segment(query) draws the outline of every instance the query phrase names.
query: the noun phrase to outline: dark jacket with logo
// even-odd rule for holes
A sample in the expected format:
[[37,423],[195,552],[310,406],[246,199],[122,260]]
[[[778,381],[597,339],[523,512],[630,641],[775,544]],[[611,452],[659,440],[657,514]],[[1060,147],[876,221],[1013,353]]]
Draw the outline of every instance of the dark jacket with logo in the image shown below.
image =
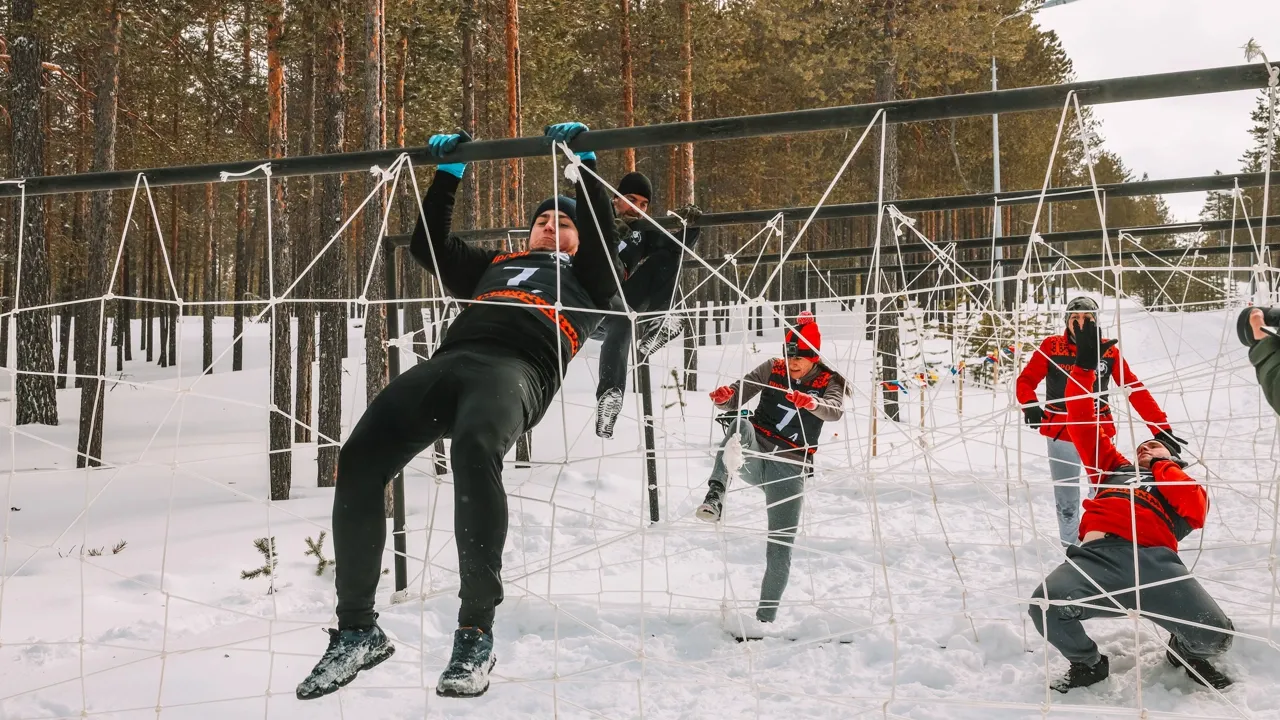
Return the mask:
[[[790,378],[785,360],[779,358],[764,362],[739,381],[734,394],[727,403],[716,407],[723,411],[736,411],[759,394],[761,399],[750,418],[764,450],[795,461],[805,462],[816,452],[823,423],[836,421],[842,416],[846,381],[838,374],[818,362],[808,374],[798,380]],[[791,390],[813,395],[819,403],[813,410],[800,410],[784,396]]]
[[[625,282],[623,288],[628,307],[637,312],[666,310],[670,308],[679,273],[683,248],[666,235],[664,231],[643,218],[628,221],[620,218],[615,221],[616,248],[624,270]],[[684,246],[693,249],[699,237],[699,228],[694,227],[671,232]]]
[[[1044,420],[1039,429],[1042,435],[1058,440],[1069,441],[1066,422],[1067,411],[1063,398],[1069,375],[1074,366],[1077,347],[1065,333],[1045,338],[1038,349],[1032,354],[1016,382],[1016,397],[1022,406],[1040,402],[1035,390],[1042,381],[1046,382],[1044,413]],[[1160,430],[1170,430],[1167,417],[1121,356],[1116,345],[1108,350],[1100,361],[1095,383],[1091,391],[1099,394],[1097,417],[1106,434],[1112,438],[1116,433],[1107,394],[1112,379],[1117,386],[1129,389],[1129,403],[1147,423],[1153,435]]]
[[[548,402],[558,389],[564,370],[601,320],[595,309],[607,309],[618,288],[621,272],[613,243],[602,239],[597,227],[613,227],[612,207],[607,193],[591,173],[582,172],[577,197],[591,197],[591,204],[579,200],[577,223],[579,246],[575,255],[547,251],[507,253],[470,246],[450,233],[454,198],[461,180],[450,174],[437,171],[422,201],[425,221],[420,216],[411,240],[410,253],[424,268],[435,274],[448,294],[463,301],[461,313],[453,320],[437,352],[447,352],[458,347],[484,346],[525,359],[537,369],[544,382],[541,391]],[[591,220],[589,207],[594,209],[599,224]],[[594,160],[583,161],[594,170]]]

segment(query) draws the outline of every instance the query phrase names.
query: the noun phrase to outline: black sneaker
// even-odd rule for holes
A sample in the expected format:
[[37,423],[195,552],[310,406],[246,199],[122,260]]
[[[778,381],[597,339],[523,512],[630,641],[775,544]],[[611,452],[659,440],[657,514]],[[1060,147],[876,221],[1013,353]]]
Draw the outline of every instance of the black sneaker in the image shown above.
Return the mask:
[[306,679],[297,686],[296,697],[301,700],[318,698],[332,693],[353,681],[360,671],[374,667],[393,655],[395,650],[382,630],[376,624],[368,628],[342,630],[327,628],[330,638],[327,650]]
[[1100,661],[1092,666],[1084,663],[1071,662],[1067,674],[1050,685],[1053,689],[1061,693],[1065,693],[1074,688],[1086,687],[1106,679],[1109,675],[1109,660],[1107,655],[1101,655]]
[[445,697],[468,698],[482,696],[489,688],[489,674],[496,663],[496,656],[493,651],[493,640],[491,635],[476,628],[460,628],[455,631],[451,660],[439,679],[436,691],[437,696]]
[[1203,686],[1210,687],[1221,690],[1233,685],[1233,680],[1213,666],[1208,660],[1189,657],[1185,649],[1179,642],[1176,637],[1170,637],[1170,649],[1166,653],[1166,658],[1171,665],[1183,668],[1191,679]]
[[608,439],[612,438],[615,424],[623,406],[623,395],[621,391],[612,387],[599,397],[597,402],[596,429],[597,436]]
[[642,338],[638,345],[638,356],[644,358],[651,355],[670,341],[682,333],[682,318],[673,314],[666,314],[660,319],[655,328]]
[[715,523],[720,521],[723,507],[724,486],[717,482],[710,482],[708,491],[703,502],[697,509],[695,513],[697,518],[706,522]]

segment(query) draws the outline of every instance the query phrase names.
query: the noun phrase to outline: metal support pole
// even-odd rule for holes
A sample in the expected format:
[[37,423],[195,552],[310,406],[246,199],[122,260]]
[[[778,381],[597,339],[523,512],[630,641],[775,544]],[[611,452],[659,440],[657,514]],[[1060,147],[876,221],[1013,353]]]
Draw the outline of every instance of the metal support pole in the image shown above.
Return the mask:
[[[404,475],[402,470],[396,474],[392,481],[393,503],[393,535],[395,588],[398,592],[407,589],[407,546],[405,526],[406,511]],[[395,245],[383,242],[387,305],[386,310],[387,336],[391,339],[397,339],[400,333],[398,298],[397,269],[398,254]],[[399,345],[392,345],[388,350],[388,380],[394,380],[400,373]]]
[[[999,113],[993,113],[992,118],[993,166],[993,191],[998,196],[1001,191],[1000,156],[999,125]],[[999,310],[1004,309],[1003,267],[1001,261],[1003,257],[1002,247],[996,242],[993,252],[994,265],[993,276],[995,295],[995,307]],[[994,203],[993,238],[999,238],[1002,234],[1002,222],[1000,205],[998,200]],[[991,68],[992,92],[997,92],[997,62],[993,54]]]
[[654,423],[653,418],[653,406],[649,364],[647,361],[640,364],[636,369],[640,387],[639,392],[642,398],[642,404],[645,452],[645,465],[649,507],[649,516],[651,523],[659,522],[659,504]]

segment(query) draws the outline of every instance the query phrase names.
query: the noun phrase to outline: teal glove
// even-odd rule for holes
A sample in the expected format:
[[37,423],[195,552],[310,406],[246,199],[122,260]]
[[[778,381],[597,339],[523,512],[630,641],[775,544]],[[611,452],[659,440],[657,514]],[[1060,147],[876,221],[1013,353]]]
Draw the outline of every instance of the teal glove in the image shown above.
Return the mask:
[[[428,149],[431,155],[436,158],[442,158],[453,151],[461,143],[473,140],[465,131],[454,134],[435,134],[428,140]],[[442,163],[437,165],[437,170],[450,174],[459,179],[464,176],[466,163]]]
[[[579,134],[590,129],[586,125],[580,122],[566,122],[549,125],[544,130],[544,134],[555,142],[569,143]],[[592,151],[574,152],[581,160],[595,160],[597,155]]]

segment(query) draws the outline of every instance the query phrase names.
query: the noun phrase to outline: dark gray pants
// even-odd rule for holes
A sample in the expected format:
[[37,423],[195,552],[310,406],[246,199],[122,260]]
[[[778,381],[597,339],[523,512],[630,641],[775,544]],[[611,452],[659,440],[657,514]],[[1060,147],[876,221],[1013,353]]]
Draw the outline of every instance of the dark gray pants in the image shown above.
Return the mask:
[[763,622],[775,621],[780,601],[788,582],[793,546],[798,528],[803,501],[805,469],[803,465],[763,455],[755,429],[747,419],[738,419],[720,446],[709,483],[719,483],[728,489],[731,474],[725,464],[725,448],[736,437],[740,445],[742,454],[742,463],[738,473],[744,481],[763,490],[765,494],[769,532],[766,550],[766,566],[756,618]]
[[[1142,614],[1178,638],[1186,657],[1207,659],[1225,651],[1231,646],[1233,625],[1213,599],[1191,574],[1174,551],[1163,547],[1138,547],[1135,574],[1133,545],[1125,539],[1107,538],[1066,548],[1068,560],[1052,571],[1031,597],[1037,600],[1077,601],[1084,604],[1049,605],[1043,609],[1036,603],[1029,605],[1029,613],[1037,630],[1070,661],[1094,664],[1100,659],[1098,647],[1083,630],[1082,620],[1098,617],[1115,617],[1137,607],[1140,600]],[[1161,583],[1134,593],[1136,575],[1138,585]],[[1110,598],[1102,594],[1102,590],[1112,593]],[[1192,622],[1206,627],[1189,625],[1185,622]]]

